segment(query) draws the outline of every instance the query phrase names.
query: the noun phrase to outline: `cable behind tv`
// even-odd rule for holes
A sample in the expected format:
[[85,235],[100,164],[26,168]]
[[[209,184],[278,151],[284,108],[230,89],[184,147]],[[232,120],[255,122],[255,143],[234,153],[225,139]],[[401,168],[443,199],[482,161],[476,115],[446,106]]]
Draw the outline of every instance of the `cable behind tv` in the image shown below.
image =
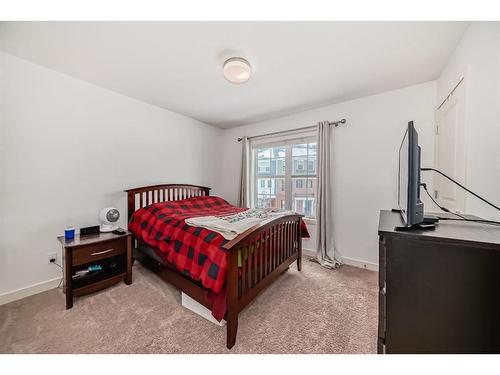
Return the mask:
[[[452,212],[446,208],[438,204],[428,191],[426,184],[420,184],[424,189],[432,201],[442,210],[460,217],[460,219],[456,218],[438,218],[441,220],[449,220],[468,221],[496,225],[500,225],[500,222],[490,220],[476,219],[469,219],[459,214]],[[421,171],[432,171],[437,173],[441,175],[449,180],[461,188],[489,205],[499,211],[500,211],[500,207],[497,206],[472,191],[453,179],[442,172],[436,169],[432,168],[421,168]]]

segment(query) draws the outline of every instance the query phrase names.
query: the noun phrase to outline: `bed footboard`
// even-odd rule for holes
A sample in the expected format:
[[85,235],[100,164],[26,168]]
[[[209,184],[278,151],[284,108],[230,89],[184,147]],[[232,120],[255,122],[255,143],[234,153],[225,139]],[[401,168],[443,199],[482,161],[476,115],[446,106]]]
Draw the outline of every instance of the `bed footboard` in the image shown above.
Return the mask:
[[270,284],[296,260],[299,272],[301,270],[302,246],[301,224],[302,216],[297,214],[293,214],[278,218],[268,223],[251,228],[226,244],[224,248],[228,250],[227,301],[227,311],[226,315],[227,327],[227,346],[229,350],[235,343],[238,324],[238,313],[246,306],[264,289]]

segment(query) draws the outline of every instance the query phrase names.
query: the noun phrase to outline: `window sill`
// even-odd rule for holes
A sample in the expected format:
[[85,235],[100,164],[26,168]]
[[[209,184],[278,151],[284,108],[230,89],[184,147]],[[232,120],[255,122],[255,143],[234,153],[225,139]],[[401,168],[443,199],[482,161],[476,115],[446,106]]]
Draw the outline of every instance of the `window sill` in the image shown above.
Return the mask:
[[312,218],[303,217],[303,220],[306,224],[311,225],[316,225],[317,221],[316,219]]

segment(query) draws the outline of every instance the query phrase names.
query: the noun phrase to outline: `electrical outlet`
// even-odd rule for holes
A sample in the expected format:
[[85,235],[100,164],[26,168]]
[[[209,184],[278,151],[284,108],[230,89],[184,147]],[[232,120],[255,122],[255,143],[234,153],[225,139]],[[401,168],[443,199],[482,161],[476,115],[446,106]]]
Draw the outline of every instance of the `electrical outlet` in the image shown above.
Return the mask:
[[48,262],[51,263],[55,263],[57,260],[57,253],[55,252],[52,252],[48,253]]

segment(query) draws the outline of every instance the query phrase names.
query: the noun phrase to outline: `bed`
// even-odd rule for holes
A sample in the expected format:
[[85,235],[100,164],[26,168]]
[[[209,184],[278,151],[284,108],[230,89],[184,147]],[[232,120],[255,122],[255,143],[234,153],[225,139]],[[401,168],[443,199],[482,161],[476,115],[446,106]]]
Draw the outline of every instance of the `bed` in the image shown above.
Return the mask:
[[[302,215],[292,213],[274,218],[264,223],[257,224],[230,240],[212,234],[208,235],[199,228],[187,228],[182,216],[173,224],[164,218],[168,212],[183,213],[194,205],[211,213],[211,206],[219,206],[217,213],[224,212],[225,204],[209,194],[211,189],[207,187],[182,184],[163,184],[126,190],[127,198],[129,227],[136,236],[134,238],[135,258],[165,281],[173,285],[199,303],[213,311],[219,306],[227,323],[226,345],[229,350],[235,345],[238,326],[238,314],[264,289],[268,286],[293,263],[297,261],[297,269],[301,271],[302,255],[302,235],[307,232],[302,221]],[[180,240],[162,237],[164,230],[161,226],[164,221],[175,228],[175,234]],[[199,268],[195,264],[202,254],[206,255],[212,250],[217,253],[209,261],[205,261]],[[218,247],[218,252],[213,248],[207,249],[207,243],[189,239],[194,235]],[[171,242],[172,250],[169,256],[162,256],[166,252],[160,248]],[[178,237],[182,231],[190,233],[188,239]],[[189,258],[182,258],[176,257],[176,253],[188,254]],[[155,214],[155,220],[145,220]],[[215,267],[220,272],[214,277]],[[186,246],[187,253],[182,250],[182,246]],[[189,266],[184,265],[186,261],[191,262]],[[150,233],[149,237],[141,234]]]

